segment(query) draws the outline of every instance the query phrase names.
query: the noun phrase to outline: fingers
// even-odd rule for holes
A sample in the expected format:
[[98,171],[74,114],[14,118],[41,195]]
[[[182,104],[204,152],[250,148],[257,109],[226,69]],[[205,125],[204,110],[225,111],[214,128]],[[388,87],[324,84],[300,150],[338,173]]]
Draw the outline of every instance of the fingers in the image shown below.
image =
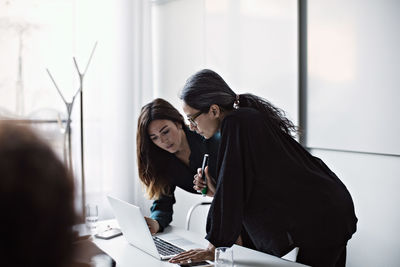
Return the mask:
[[195,185],[193,186],[194,190],[198,191],[198,192],[202,191],[202,189],[206,186],[203,184],[197,184],[199,185]]
[[197,173],[198,174],[194,175],[193,185],[194,184],[193,188],[198,192],[200,193],[205,187],[208,187],[209,190],[207,190],[207,196],[213,197],[215,193],[215,184],[214,180],[212,176],[210,176],[208,166],[206,166],[204,170],[204,173],[207,178],[205,182],[201,174],[201,168],[199,168],[197,169]]
[[151,221],[150,220],[152,219],[146,216],[144,216],[146,222],[149,227],[151,226]]
[[204,185],[206,184],[204,180],[205,179],[202,179],[201,175],[196,174],[195,176],[194,174],[194,179],[193,183],[196,184],[200,185]]
[[159,225],[157,221],[151,218],[144,216],[145,219],[149,229],[150,233],[153,235],[157,233],[159,229]]
[[193,250],[189,250],[185,252],[183,252],[175,256],[169,260],[169,262],[174,263],[184,263],[186,262],[193,257],[197,253]]
[[201,191],[205,186],[206,188],[206,184],[204,180],[201,175],[201,168],[198,168],[197,172],[198,172],[194,177],[193,184],[194,184],[193,188],[197,191]]
[[150,226],[149,225],[149,230],[151,234],[151,235],[155,235],[156,233],[157,232],[153,229],[155,228],[153,228]]
[[181,253],[174,257],[170,259],[170,262],[173,263],[185,263],[196,262],[204,260],[208,258],[205,252],[207,252],[203,249],[194,249],[196,250],[191,250]]

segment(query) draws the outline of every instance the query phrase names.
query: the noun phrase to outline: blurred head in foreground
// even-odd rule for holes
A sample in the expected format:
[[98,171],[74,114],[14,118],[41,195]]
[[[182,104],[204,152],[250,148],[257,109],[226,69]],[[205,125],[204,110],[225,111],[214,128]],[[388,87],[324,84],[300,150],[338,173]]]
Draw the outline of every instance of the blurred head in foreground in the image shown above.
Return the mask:
[[67,169],[45,141],[36,134],[30,128],[12,123],[0,122],[0,210],[2,214],[0,222],[0,245],[1,265],[8,266],[69,266],[72,253],[72,227],[75,222],[73,179]]

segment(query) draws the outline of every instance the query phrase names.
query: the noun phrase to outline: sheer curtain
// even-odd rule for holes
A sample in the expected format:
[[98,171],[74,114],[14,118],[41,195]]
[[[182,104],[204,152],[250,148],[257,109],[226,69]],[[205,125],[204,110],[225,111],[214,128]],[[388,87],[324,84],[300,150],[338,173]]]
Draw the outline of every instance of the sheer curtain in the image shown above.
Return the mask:
[[94,43],[99,42],[90,67],[85,84],[83,99],[84,137],[84,182],[86,203],[93,203],[99,206],[99,219],[114,217],[105,196],[109,194],[141,206],[147,210],[149,204],[143,197],[143,192],[137,176],[135,139],[137,119],[142,105],[150,101],[154,95],[152,85],[151,34],[151,2],[144,0],[111,0],[93,1],[88,0],[77,2],[77,51],[83,55],[89,53]]
[[74,104],[72,115],[72,160],[73,171],[76,178],[76,206],[80,214],[85,203],[93,203],[99,205],[100,218],[107,218],[112,216],[106,197],[108,193],[145,207],[146,203],[137,175],[135,145],[135,133],[138,114],[142,105],[153,99],[151,44],[151,2],[147,0],[63,0],[56,1],[40,0],[33,1],[17,0],[10,1],[0,0],[0,119],[18,119],[38,126],[60,156],[63,157],[63,133],[61,120],[66,118],[66,107],[46,72],[48,67],[68,103],[79,88],[79,80],[72,57],[76,58],[80,72],[84,72],[93,47],[97,44],[94,54],[85,76],[82,95],[84,162],[84,174],[82,178],[80,122],[81,118],[80,99],[79,94]]

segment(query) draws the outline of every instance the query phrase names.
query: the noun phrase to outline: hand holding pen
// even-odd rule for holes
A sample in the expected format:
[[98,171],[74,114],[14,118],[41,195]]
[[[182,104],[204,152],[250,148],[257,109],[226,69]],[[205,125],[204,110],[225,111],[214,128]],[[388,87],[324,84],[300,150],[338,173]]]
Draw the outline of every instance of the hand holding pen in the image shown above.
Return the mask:
[[208,166],[204,168],[204,173],[207,178],[207,182],[205,182],[202,176],[202,169],[200,168],[198,168],[197,173],[194,177],[194,182],[193,180],[194,185],[193,187],[197,192],[201,193],[202,190],[207,187],[207,196],[213,197],[215,193],[215,188],[216,186],[213,177],[210,176],[208,170]]

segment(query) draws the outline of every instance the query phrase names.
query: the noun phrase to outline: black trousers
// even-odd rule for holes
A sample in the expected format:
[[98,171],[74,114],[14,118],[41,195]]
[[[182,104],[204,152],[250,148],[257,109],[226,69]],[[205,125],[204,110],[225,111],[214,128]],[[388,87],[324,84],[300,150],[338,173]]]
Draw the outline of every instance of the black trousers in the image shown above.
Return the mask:
[[296,262],[302,263],[314,267],[345,267],[346,263],[346,245],[341,246],[333,247],[300,247],[298,253]]

